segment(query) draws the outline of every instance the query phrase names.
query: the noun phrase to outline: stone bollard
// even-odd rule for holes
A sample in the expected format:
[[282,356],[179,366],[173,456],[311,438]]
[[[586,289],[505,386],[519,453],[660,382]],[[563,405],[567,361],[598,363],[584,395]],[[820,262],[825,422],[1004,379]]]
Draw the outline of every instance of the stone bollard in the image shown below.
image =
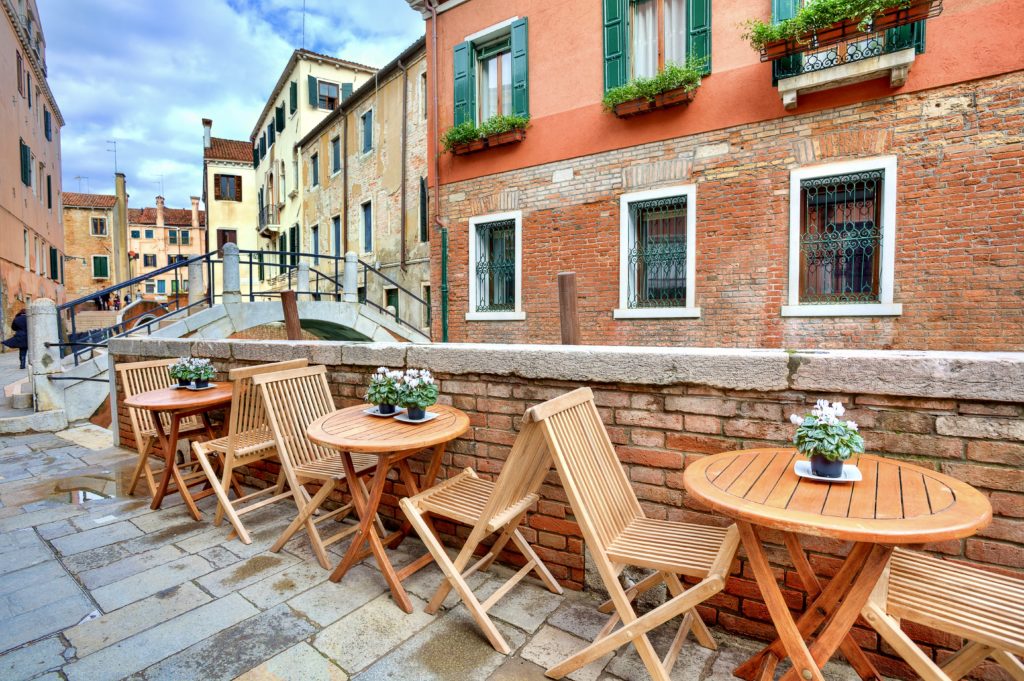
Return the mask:
[[223,288],[222,297],[223,304],[241,303],[240,280],[239,250],[237,245],[233,243],[228,243],[223,246],[223,275],[222,284]]
[[310,267],[308,262],[300,261],[297,266],[296,285],[296,291],[299,296],[298,300],[303,300],[303,294],[310,294]]
[[54,301],[47,298],[39,298],[31,302],[28,311],[28,328],[30,375],[35,401],[35,412],[64,409],[64,399],[63,388],[58,381],[51,381],[48,376],[63,372],[59,347],[46,347],[44,343],[59,343],[58,314]]
[[[206,294],[204,283],[204,261],[196,259],[188,264],[188,303],[190,306],[203,300]],[[188,314],[194,314],[200,310],[192,308]]]
[[343,276],[343,300],[347,303],[358,303],[358,257],[356,253],[350,251],[345,254],[345,260]]

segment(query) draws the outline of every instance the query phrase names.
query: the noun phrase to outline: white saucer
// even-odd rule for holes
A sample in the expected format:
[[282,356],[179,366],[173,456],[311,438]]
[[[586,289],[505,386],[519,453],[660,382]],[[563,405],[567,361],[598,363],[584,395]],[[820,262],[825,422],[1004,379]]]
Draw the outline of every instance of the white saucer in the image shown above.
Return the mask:
[[806,460],[798,460],[795,464],[795,472],[797,476],[819,481],[833,483],[839,483],[854,482],[862,480],[862,475],[858,467],[853,465],[847,464],[843,465],[841,477],[835,478],[831,478],[819,476],[812,473],[811,462]]
[[384,414],[379,412],[379,406],[376,405],[364,410],[362,412],[372,416],[383,418],[392,418],[406,411],[404,408],[396,407],[395,411],[389,414]]
[[408,415],[404,413],[396,417],[397,421],[413,424],[418,424],[427,422],[437,418],[439,414],[427,411],[423,419],[414,420],[408,417]]

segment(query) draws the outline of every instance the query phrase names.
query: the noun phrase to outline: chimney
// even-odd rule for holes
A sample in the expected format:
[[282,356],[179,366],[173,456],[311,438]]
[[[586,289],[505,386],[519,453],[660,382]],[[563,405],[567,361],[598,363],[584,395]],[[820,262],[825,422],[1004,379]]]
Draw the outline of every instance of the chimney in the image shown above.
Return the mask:
[[212,119],[205,118],[202,119],[203,129],[203,139],[204,149],[211,149],[211,141]]
[[127,205],[128,197],[126,187],[126,178],[124,173],[115,173],[115,203],[113,219],[113,248],[115,283],[123,282],[129,278],[128,252]]
[[156,196],[156,227],[164,227],[164,197],[160,196]]
[[193,229],[200,229],[199,218],[199,210],[198,206],[200,201],[199,197],[195,196],[191,196],[191,209],[192,213],[191,222]]

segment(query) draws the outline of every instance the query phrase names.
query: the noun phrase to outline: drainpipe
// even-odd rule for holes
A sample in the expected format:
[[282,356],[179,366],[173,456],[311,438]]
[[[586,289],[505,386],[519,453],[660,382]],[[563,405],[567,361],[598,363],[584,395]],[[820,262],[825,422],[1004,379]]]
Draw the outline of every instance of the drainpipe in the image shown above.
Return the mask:
[[343,116],[342,145],[343,152],[342,175],[343,188],[342,197],[343,201],[342,220],[343,248],[343,253],[347,254],[349,251],[349,241],[348,218],[349,203],[348,192],[348,146],[347,142],[349,121],[348,111],[345,111]]
[[400,268],[404,273],[407,268],[407,237],[406,233],[407,227],[407,199],[406,195],[407,185],[407,122],[408,104],[407,99],[408,75],[407,68],[400,59],[398,65],[402,70],[402,101],[401,154],[401,211]]
[[433,162],[435,183],[434,190],[434,221],[441,235],[441,308],[442,342],[448,342],[448,314],[449,296],[447,262],[448,230],[444,220],[440,217],[440,196],[439,192],[440,180],[439,175],[440,171],[438,142],[440,138],[439,131],[438,108],[439,104],[437,81],[439,77],[437,61],[437,23],[438,17],[437,10],[438,0],[426,0],[431,13],[431,48],[432,58],[431,71],[434,81],[432,92],[433,129],[432,133],[435,150]]

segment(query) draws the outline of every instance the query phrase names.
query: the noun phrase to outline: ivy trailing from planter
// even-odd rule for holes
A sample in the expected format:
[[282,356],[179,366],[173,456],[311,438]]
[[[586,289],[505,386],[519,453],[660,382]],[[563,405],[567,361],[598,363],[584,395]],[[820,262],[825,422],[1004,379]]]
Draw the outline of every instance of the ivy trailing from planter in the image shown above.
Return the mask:
[[454,152],[479,140],[484,140],[515,131],[523,132],[529,124],[530,116],[510,115],[496,115],[485,121],[478,126],[472,121],[466,121],[449,129],[442,135],[441,142],[446,151]]
[[637,78],[623,85],[607,90],[602,101],[605,110],[615,112],[617,106],[638,100],[654,102],[657,96],[675,90],[683,90],[690,93],[698,88],[701,82],[704,60],[690,59],[683,65],[669,62],[661,72],[654,76]]
[[913,0],[808,0],[796,13],[793,17],[774,23],[757,20],[749,20],[740,25],[744,30],[743,38],[748,41],[755,50],[763,51],[770,44],[782,41],[792,41],[802,44],[810,43],[815,32],[844,21],[857,21],[859,30],[864,31],[868,30],[873,19],[886,10],[897,8],[906,8],[913,4]]

